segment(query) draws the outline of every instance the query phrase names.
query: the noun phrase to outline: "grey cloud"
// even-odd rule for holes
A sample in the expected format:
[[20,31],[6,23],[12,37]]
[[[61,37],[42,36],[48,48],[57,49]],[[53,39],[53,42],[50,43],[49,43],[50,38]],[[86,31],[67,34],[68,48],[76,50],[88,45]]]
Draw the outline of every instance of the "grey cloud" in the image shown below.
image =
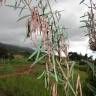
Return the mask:
[[85,37],[85,34],[87,34],[86,30],[82,28],[79,27],[82,26],[82,23],[80,23],[81,19],[80,20],[80,16],[82,16],[86,8],[84,6],[80,5],[79,6],[80,0],[62,0],[62,3],[61,0],[58,4],[57,2],[57,6],[53,6],[54,9],[62,10],[63,9],[65,10],[60,14],[62,14],[62,18],[61,21],[63,25],[67,28],[71,28],[69,30],[65,30],[68,32],[69,38],[71,40],[76,41],[74,40],[79,41],[83,41]]
[[[18,14],[18,12],[16,11],[14,11],[14,9],[7,7],[3,7],[1,8],[0,9],[0,42],[4,42],[7,43],[20,45],[21,42],[21,41],[25,41],[23,40],[25,37],[26,33],[24,32],[26,32],[25,25],[26,22],[23,20],[19,22],[17,22]],[[22,46],[23,44],[24,43],[21,44]]]
[[[26,40],[24,43],[24,39],[26,34],[25,32],[26,32],[25,26],[26,22],[25,20],[18,22],[17,21],[19,11],[14,11],[14,9],[7,7],[4,7],[0,8],[0,43],[1,41],[3,42],[19,45],[26,46],[30,46],[31,48],[32,44],[30,40]],[[83,41],[84,41],[86,37],[84,35],[86,34],[85,29],[80,29],[79,27],[81,26],[80,21],[80,17],[83,13],[84,12],[84,8],[81,8],[83,7],[79,5],[80,0],[58,0],[56,5],[54,7],[52,4],[52,6],[55,11],[56,7],[59,11],[60,10],[64,9],[64,12],[62,12],[62,18],[61,20],[65,27],[69,28],[71,28],[65,31],[68,32],[70,42],[71,41],[77,41],[77,44],[80,40],[83,44]],[[11,0],[11,2],[12,4],[14,0]],[[27,10],[26,12],[23,14],[27,14]],[[83,46],[85,45],[81,45]]]
[[12,29],[17,28],[21,28],[22,27],[23,28],[24,27],[26,22],[24,21],[26,20],[24,20],[17,22],[18,18],[21,18],[18,16],[19,12],[19,11],[14,10],[13,8],[7,7],[4,7],[0,8],[0,29],[1,27],[6,28]]

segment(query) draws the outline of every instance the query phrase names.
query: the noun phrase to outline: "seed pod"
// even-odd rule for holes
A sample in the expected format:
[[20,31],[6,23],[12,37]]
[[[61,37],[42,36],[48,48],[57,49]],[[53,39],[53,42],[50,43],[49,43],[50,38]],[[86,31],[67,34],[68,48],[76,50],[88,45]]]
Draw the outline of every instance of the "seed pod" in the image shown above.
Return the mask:
[[27,30],[27,37],[30,37],[31,33],[31,25],[29,20],[28,19]]
[[1,6],[4,2],[5,5],[6,0],[0,0]]

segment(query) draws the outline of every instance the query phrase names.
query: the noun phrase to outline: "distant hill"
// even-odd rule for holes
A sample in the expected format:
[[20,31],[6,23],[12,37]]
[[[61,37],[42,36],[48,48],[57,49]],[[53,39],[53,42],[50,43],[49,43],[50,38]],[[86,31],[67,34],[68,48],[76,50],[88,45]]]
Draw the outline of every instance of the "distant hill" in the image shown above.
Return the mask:
[[8,44],[2,43],[0,43],[0,48],[3,48],[9,51],[9,52],[16,53],[32,53],[34,50],[30,48],[17,46],[15,45]]

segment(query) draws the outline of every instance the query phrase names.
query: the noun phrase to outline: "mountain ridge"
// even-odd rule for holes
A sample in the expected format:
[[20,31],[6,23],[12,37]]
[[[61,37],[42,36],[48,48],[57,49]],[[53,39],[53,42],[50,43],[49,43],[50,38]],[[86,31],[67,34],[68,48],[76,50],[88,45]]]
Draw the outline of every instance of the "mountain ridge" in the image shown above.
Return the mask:
[[16,53],[20,52],[24,52],[31,53],[35,50],[32,49],[27,47],[23,47],[16,45],[8,44],[0,42],[0,48],[2,48],[6,49],[10,52]]

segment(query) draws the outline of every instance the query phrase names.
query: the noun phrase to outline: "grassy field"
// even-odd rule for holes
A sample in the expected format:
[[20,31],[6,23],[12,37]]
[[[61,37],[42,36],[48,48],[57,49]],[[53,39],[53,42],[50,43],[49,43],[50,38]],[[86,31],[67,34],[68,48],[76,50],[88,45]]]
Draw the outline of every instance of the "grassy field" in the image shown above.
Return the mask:
[[[43,69],[43,66],[42,68],[39,64],[39,66],[35,66],[37,67],[33,68],[32,73],[31,75],[23,75],[17,76],[15,75],[11,77],[10,76],[5,78],[1,78],[0,81],[0,90],[1,94],[4,94],[4,96],[51,96],[50,94],[50,90],[47,90],[44,86],[44,78],[41,78],[39,81],[37,78],[41,73]],[[59,96],[64,96],[64,94],[63,90],[59,84],[59,86],[58,90]],[[17,69],[14,69],[14,65],[13,68],[11,65],[11,68],[8,68],[12,70],[10,70],[6,69],[8,70],[4,72],[3,70],[3,75],[9,72],[10,73],[15,70]],[[80,70],[81,77],[83,77],[82,84],[83,82],[87,77],[85,76],[87,76],[85,72],[81,72]],[[74,72],[75,76],[77,76],[77,71]],[[22,66],[19,66],[19,70],[20,68]],[[3,68],[2,66],[1,70]]]
[[[11,76],[7,77],[2,78],[1,76],[0,83],[0,94],[3,94],[1,95],[0,96],[51,96],[51,94],[50,90],[46,89],[44,83],[44,78],[41,78],[39,81],[37,78],[41,73],[42,72],[44,67],[43,68],[40,64],[39,66],[35,66],[32,70],[31,74],[29,75],[24,74],[26,75],[16,75],[9,77]],[[17,68],[16,67],[16,65],[10,65],[13,69],[9,71],[10,70],[8,70],[4,72],[3,70],[3,74],[4,76],[7,72],[8,75],[8,71],[10,73],[14,71],[15,70],[18,69],[19,70],[22,65],[17,67]],[[60,93],[60,96],[64,96],[63,89],[59,87],[59,88],[62,89],[57,91]],[[1,66],[1,70],[5,67],[4,65],[2,68]],[[17,69],[15,69],[14,68],[15,67]],[[2,71],[1,72],[2,74]]]
[[[22,74],[18,75],[17,73],[22,73],[28,70],[29,67],[31,63],[31,61],[27,61],[26,59],[18,60],[20,59],[16,60],[18,59],[14,59],[10,61],[6,60],[3,65],[3,62],[0,66],[0,96],[51,96],[51,90],[49,90],[45,88],[44,78],[42,78],[38,80],[37,77],[42,73],[44,69],[44,65],[42,64],[38,64],[33,67],[32,70],[31,74]],[[89,96],[91,95],[86,95],[85,90],[86,92],[85,87],[87,90],[86,85],[87,84],[86,79],[87,81],[89,77],[88,77],[89,75],[86,70],[84,71],[84,70],[85,67],[85,70],[86,69],[85,64],[84,67],[80,67],[79,65],[79,67],[75,67],[73,73],[74,79],[74,83],[76,83],[76,80],[78,73],[80,74],[82,86],[84,94],[83,96]],[[62,85],[58,85],[58,91],[59,95],[57,96],[66,96],[63,94],[65,94],[62,87],[60,86]],[[83,68],[83,69],[83,70],[79,70],[82,69]],[[71,94],[70,96],[72,96]],[[93,96],[92,94],[91,96]]]

